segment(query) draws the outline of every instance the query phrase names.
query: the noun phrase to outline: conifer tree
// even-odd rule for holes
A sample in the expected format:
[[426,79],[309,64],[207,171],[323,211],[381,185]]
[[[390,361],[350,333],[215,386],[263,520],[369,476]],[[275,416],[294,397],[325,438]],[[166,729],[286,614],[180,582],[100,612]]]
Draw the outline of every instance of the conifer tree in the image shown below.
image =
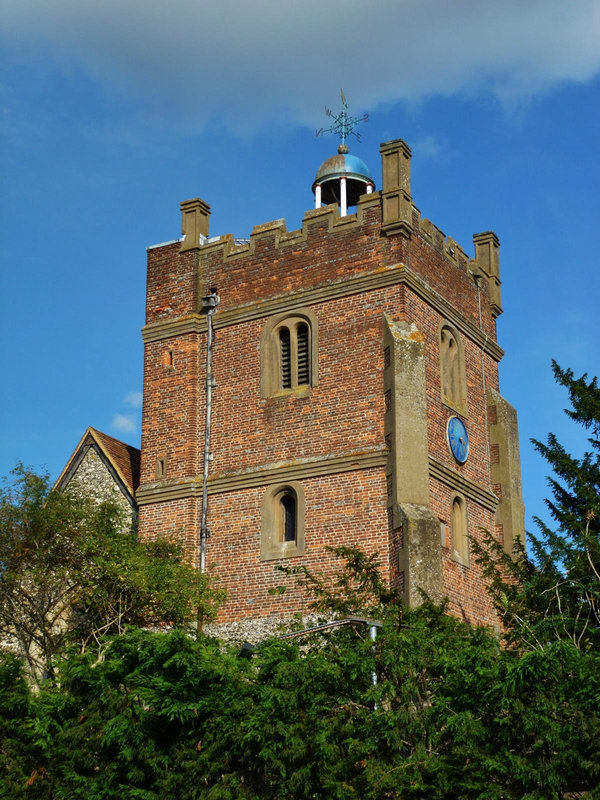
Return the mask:
[[[301,572],[305,585],[313,587],[316,611],[377,616],[380,625],[375,643],[359,618],[341,626],[288,639],[273,638],[258,643],[250,659],[203,635],[196,639],[177,631],[161,634],[137,629],[115,638],[101,663],[90,653],[73,653],[61,666],[58,684],[46,687],[23,708],[28,724],[9,730],[0,748],[0,798],[115,800],[323,800],[355,798],[370,800],[570,800],[581,792],[597,798],[600,787],[600,666],[597,652],[575,648],[571,641],[558,641],[527,653],[502,647],[492,631],[471,626],[446,614],[446,608],[424,603],[415,610],[404,609],[380,578],[376,559],[346,548],[337,551],[347,564],[333,579]],[[0,685],[0,707],[11,708],[7,701],[19,688],[19,677],[12,668]],[[23,753],[19,763],[10,759],[12,753]]]
[[546,443],[533,439],[534,446],[552,468],[554,474],[548,479],[551,493],[546,503],[554,524],[548,524],[537,516],[538,533],[528,535],[531,552],[529,557],[517,542],[517,557],[513,561],[489,535],[487,552],[473,545],[486,569],[497,608],[506,625],[508,640],[520,646],[541,648],[551,641],[566,639],[579,648],[598,648],[600,644],[600,389],[596,378],[588,379],[587,373],[576,379],[573,370],[561,368],[553,361],[553,370],[556,381],[567,389],[571,406],[565,413],[588,432],[589,449],[579,458],[568,453],[555,434],[549,433]]
[[[0,798],[115,800],[300,800],[362,798],[369,800],[562,800],[600,797],[600,665],[598,603],[599,594],[600,394],[597,382],[554,365],[556,380],[568,390],[572,408],[566,413],[589,432],[590,450],[579,459],[568,454],[554,435],[535,445],[553,468],[549,509],[555,526],[540,523],[529,558],[523,550],[514,560],[490,539],[491,553],[478,552],[491,579],[495,602],[505,621],[508,646],[502,647],[493,631],[470,626],[428,602],[407,610],[381,578],[377,557],[352,548],[336,548],[341,567],[334,577],[291,568],[313,599],[311,609],[324,616],[353,617],[350,624],[286,639],[274,638],[258,642],[250,659],[202,634],[195,640],[180,630],[164,633],[132,629],[113,639],[100,662],[92,651],[72,652],[59,666],[59,680],[31,696],[13,658],[0,659],[0,710],[8,722],[0,731]],[[375,642],[368,633],[364,618],[380,623]]]

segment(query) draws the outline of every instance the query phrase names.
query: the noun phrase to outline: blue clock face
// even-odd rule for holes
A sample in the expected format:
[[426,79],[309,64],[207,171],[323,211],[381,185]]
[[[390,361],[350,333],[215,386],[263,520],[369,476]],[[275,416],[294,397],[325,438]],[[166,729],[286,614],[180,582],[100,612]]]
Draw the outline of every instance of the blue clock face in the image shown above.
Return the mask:
[[455,416],[448,419],[447,432],[447,438],[450,449],[457,462],[462,464],[466,462],[469,452],[469,441],[466,428],[462,420]]

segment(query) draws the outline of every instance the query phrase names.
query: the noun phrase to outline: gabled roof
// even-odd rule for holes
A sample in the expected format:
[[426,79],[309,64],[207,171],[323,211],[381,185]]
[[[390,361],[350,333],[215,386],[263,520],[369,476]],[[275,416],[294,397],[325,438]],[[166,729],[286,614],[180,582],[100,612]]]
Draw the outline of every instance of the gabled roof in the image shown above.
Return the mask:
[[88,427],[60,475],[55,484],[55,488],[62,488],[68,483],[88,448],[95,445],[107,462],[124,488],[133,500],[136,490],[139,485],[140,471],[140,450],[93,428]]

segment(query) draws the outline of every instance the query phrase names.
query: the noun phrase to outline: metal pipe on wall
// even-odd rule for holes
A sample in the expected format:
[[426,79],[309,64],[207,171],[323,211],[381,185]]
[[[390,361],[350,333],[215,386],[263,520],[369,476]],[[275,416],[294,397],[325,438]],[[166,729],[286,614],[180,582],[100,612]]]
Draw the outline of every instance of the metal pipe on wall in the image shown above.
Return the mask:
[[[369,626],[369,637],[373,644],[373,650],[375,650],[375,643],[377,636],[377,625],[371,623]],[[376,672],[374,668],[371,674],[371,679],[373,687],[376,688],[378,680]],[[374,700],[373,706],[374,710],[377,710],[378,706],[377,702]]]
[[210,445],[212,410],[212,391],[215,385],[212,375],[213,329],[212,318],[218,307],[220,299],[216,289],[211,289],[211,293],[202,299],[202,308],[206,311],[207,321],[206,379],[205,381],[206,395],[204,445],[203,468],[203,485],[200,532],[200,572],[204,573],[206,569],[206,545],[209,533],[207,526],[208,489],[208,480],[209,466],[211,458]]

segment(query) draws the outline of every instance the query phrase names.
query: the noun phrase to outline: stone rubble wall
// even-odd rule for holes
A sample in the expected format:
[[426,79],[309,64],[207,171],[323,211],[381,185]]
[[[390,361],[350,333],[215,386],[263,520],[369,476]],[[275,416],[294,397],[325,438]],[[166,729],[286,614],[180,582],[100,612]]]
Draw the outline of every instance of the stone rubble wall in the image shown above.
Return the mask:
[[116,482],[113,476],[97,451],[94,447],[90,447],[66,486],[66,490],[82,496],[88,497],[94,503],[98,505],[103,502],[113,502],[123,514],[124,523],[123,527],[124,531],[136,531],[137,517],[136,513]]
[[254,619],[243,619],[233,622],[204,624],[203,631],[206,635],[217,637],[229,645],[241,645],[246,642],[255,645],[268,638],[277,637],[295,630],[299,627],[306,628],[314,626],[323,622],[323,617],[317,614],[308,614],[300,618],[296,616],[292,617],[271,616]]

